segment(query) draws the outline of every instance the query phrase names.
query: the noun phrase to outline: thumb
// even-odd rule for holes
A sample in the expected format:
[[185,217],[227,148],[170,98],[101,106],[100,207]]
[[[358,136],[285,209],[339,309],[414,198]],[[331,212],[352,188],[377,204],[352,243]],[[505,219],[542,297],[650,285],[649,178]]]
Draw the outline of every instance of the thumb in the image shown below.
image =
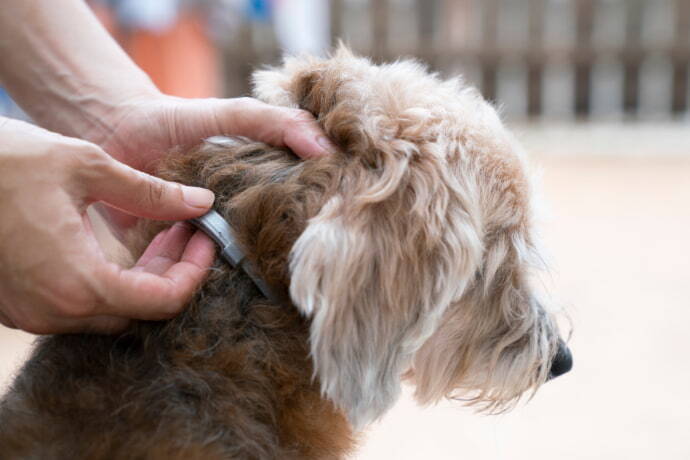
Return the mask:
[[202,215],[213,205],[214,195],[210,190],[182,185],[174,182],[168,182],[129,167],[113,159],[103,151],[104,158],[80,169],[80,182],[84,189],[90,202],[99,201],[104,202],[129,214],[157,220],[184,220]]
[[270,105],[251,98],[239,98],[235,99],[215,99],[216,118],[219,123],[218,132],[222,133],[238,135],[264,142],[277,147],[287,147],[303,159],[316,158],[328,155],[337,151],[337,147],[327,138],[324,132],[312,114],[304,110]]

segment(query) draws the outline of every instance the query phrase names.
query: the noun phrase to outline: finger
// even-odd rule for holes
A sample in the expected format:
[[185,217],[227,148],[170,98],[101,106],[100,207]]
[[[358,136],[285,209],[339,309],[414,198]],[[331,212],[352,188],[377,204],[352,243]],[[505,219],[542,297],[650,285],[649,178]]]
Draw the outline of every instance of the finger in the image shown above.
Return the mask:
[[319,158],[336,152],[337,148],[324,133],[314,118],[309,112],[293,109],[287,109],[296,111],[287,115],[294,121],[282,125],[282,133],[283,143],[299,156],[306,159],[311,158]]
[[11,319],[1,311],[0,312],[0,324],[12,329],[17,329],[17,327]]
[[215,257],[215,247],[213,242],[199,230],[194,234],[185,247],[179,261],[175,262],[161,275],[133,269],[124,270],[113,264],[107,264],[97,276],[100,281],[100,292],[104,305],[100,306],[102,313],[130,318],[153,320],[169,318],[177,314],[191,297],[197,287],[204,278]]
[[181,222],[176,224],[167,231],[164,236],[157,241],[154,239],[132,270],[143,271],[159,275],[162,275],[176,263],[180,260],[187,244],[194,233],[194,228],[187,224]]
[[171,227],[163,230],[157,234],[149,244],[137,262],[135,266],[141,266],[146,265],[146,263],[158,254],[159,248],[162,244],[168,232],[173,228]]
[[269,105],[250,98],[220,100],[217,108],[221,132],[243,136],[280,147],[285,146],[289,148],[302,158],[316,158],[334,153],[338,149],[326,136],[322,129],[310,113],[303,110]]
[[191,187],[163,180],[136,170],[116,161],[103,153],[108,158],[100,158],[92,163],[90,168],[88,163],[80,170],[79,177],[81,184],[85,189],[88,200],[104,202],[123,211],[136,216],[162,220],[183,220],[199,216],[207,211],[213,205],[214,197],[212,192],[203,188]]

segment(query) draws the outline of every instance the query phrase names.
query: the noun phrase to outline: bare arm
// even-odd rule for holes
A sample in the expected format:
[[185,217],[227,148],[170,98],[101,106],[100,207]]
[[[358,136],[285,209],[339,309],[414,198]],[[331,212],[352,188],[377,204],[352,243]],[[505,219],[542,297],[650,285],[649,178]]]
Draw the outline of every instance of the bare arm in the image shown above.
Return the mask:
[[159,158],[175,146],[192,146],[203,138],[217,134],[241,135],[278,146],[287,146],[304,158],[325,155],[334,149],[310,114],[301,110],[269,106],[251,98],[229,99],[183,99],[162,95],[148,78],[130,59],[99,23],[82,0],[4,0],[0,13],[0,81],[24,110],[45,128],[96,143],[117,159],[137,169],[151,171]]
[[121,111],[121,107],[129,101],[157,95],[158,91],[145,73],[138,68],[103,28],[82,0],[5,0],[0,11],[0,56],[3,64],[0,68],[0,81],[23,109],[44,128],[74,137],[97,137],[97,133],[105,134],[113,123],[112,114]]
[[[165,182],[131,169],[153,172],[157,160],[176,146],[190,146],[213,134],[242,135],[279,146],[287,146],[303,157],[323,156],[331,147],[312,115],[301,110],[270,106],[250,98],[230,99],[184,99],[163,95],[107,34],[82,0],[3,0],[0,13],[0,81],[23,108],[46,130],[13,120],[0,119],[0,267],[0,323],[39,333],[85,330],[112,331],[126,327],[127,318],[160,319],[176,314],[203,278],[215,250],[209,239],[178,226],[154,239],[136,268],[126,271],[105,261],[93,237],[84,211],[89,203],[99,202],[111,205],[110,220],[117,231],[132,225],[136,216],[180,221],[205,213],[214,201],[212,192]],[[41,219],[27,218],[27,210],[41,207]]]

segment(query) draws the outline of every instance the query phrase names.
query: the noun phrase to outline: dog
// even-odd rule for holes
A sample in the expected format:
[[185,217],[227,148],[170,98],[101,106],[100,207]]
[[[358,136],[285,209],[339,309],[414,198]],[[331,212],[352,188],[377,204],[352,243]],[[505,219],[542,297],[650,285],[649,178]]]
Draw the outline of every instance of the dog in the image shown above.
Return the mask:
[[[504,127],[492,106],[459,79],[443,81],[412,60],[377,66],[341,47],[328,58],[288,57],[282,67],[259,71],[254,74],[254,95],[265,102],[310,111],[340,151],[324,158],[299,161],[291,152],[241,138],[212,137],[190,152],[169,155],[159,169],[162,178],[211,189],[216,195],[215,209],[226,219],[254,272],[277,294],[275,299],[266,298],[246,272],[219,259],[183,314],[167,322],[138,322],[120,336],[58,335],[41,339],[0,405],[0,450],[2,458],[329,459],[346,457],[356,447],[358,431],[387,412],[399,397],[403,379],[415,386],[415,398],[423,405],[448,397],[461,398],[481,411],[498,412],[511,409],[524,393],[530,394],[548,379],[568,371],[573,361],[554,318],[534,287],[533,274],[543,268],[534,227],[533,187],[522,149]],[[137,229],[131,247],[138,253],[165,224],[148,222]]]

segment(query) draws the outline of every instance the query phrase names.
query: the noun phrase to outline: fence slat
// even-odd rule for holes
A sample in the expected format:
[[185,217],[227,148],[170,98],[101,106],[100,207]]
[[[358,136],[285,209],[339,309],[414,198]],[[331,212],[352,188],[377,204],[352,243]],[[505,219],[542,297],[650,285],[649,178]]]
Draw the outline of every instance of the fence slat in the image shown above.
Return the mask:
[[640,79],[640,69],[642,61],[641,44],[642,23],[644,12],[644,4],[642,0],[628,0],[625,2],[626,10],[626,20],[625,47],[622,58],[623,58],[624,75],[623,86],[623,109],[627,114],[632,115],[637,114],[639,103]]
[[[661,35],[661,29],[674,30],[673,43],[664,43],[656,39],[647,44],[642,41],[645,14],[653,12],[651,0],[618,0],[613,6],[620,6],[614,20],[607,15],[602,27],[617,27],[624,18],[625,35],[624,42],[594,41],[594,25],[599,13],[607,13],[605,0],[562,0],[557,4],[557,0],[409,0],[405,1],[381,0],[356,1],[340,0],[322,0],[330,3],[331,38],[334,44],[353,27],[349,20],[372,31],[364,36],[371,42],[357,43],[360,52],[379,60],[414,55],[428,62],[434,70],[446,72],[462,70],[482,91],[485,97],[493,102],[505,88],[508,100],[515,99],[514,91],[526,91],[527,115],[532,118],[542,115],[547,103],[545,89],[551,88],[550,66],[572,66],[574,79],[573,92],[567,97],[577,118],[591,116],[595,73],[595,63],[612,64],[622,71],[623,79],[620,94],[616,83],[614,90],[623,97],[615,112],[646,115],[641,112],[643,70],[650,59],[663,58],[670,60],[670,68],[654,71],[671,83],[671,99],[664,108],[667,114],[687,114],[690,104],[690,0],[673,0],[674,15],[662,26],[649,32]],[[226,91],[232,95],[247,94],[249,71],[256,65],[277,61],[278,46],[271,41],[270,24],[243,23],[236,32],[238,38],[225,48],[226,64]],[[499,40],[500,14],[509,14],[515,8],[527,8],[527,24],[505,22],[513,30],[519,27],[527,28],[527,40]],[[574,20],[575,42],[546,42],[552,13]],[[391,35],[393,21],[404,11],[415,17],[418,41],[400,40]],[[526,82],[501,87],[502,65],[512,66],[516,61],[526,68]],[[505,78],[516,78],[507,72]]]
[[455,57],[456,54],[465,52],[471,46],[470,39],[476,31],[473,26],[472,15],[474,4],[473,0],[443,0],[440,6],[439,17],[441,24],[442,33],[440,35],[440,40],[435,43],[434,50],[438,54],[439,49],[448,49],[448,57]]
[[330,22],[331,44],[334,47],[343,34],[343,13],[344,9],[343,0],[330,0],[329,10],[330,16]]
[[418,33],[418,38],[417,55],[422,59],[432,66],[436,65],[436,57],[434,53],[434,40],[438,22],[438,13],[440,9],[440,0],[416,0],[417,23]]
[[499,9],[498,6],[498,0],[484,0],[482,3],[483,8],[482,13],[482,48],[481,52],[482,72],[482,93],[487,100],[493,101],[496,99],[497,91],[498,58],[497,47],[497,30]]
[[529,22],[528,26],[529,30],[528,44],[530,51],[528,59],[527,80],[527,112],[530,117],[534,117],[540,115],[542,111],[542,94],[544,65],[543,46],[544,22],[545,0],[529,0],[528,6]]
[[592,39],[593,24],[594,20],[595,0],[575,0],[576,20],[575,69],[575,94],[574,109],[576,116],[581,117],[589,115],[591,108],[590,100],[591,90],[591,77],[593,62]]
[[673,66],[672,83],[672,94],[671,109],[673,114],[679,114],[685,112],[688,108],[688,82],[690,47],[689,43],[690,37],[690,0],[676,0],[675,5],[675,16],[676,20],[675,29],[675,41],[672,53]]
[[371,45],[372,53],[375,58],[380,60],[386,58],[388,54],[388,27],[389,9],[388,0],[370,0],[371,14],[372,21],[371,24],[373,28],[372,33],[373,42]]
[[258,52],[252,31],[252,22],[245,22],[240,24],[236,39],[231,46],[226,47],[223,51],[224,83],[224,92],[226,96],[235,97],[249,94],[250,88],[250,78],[253,67],[257,60]]

